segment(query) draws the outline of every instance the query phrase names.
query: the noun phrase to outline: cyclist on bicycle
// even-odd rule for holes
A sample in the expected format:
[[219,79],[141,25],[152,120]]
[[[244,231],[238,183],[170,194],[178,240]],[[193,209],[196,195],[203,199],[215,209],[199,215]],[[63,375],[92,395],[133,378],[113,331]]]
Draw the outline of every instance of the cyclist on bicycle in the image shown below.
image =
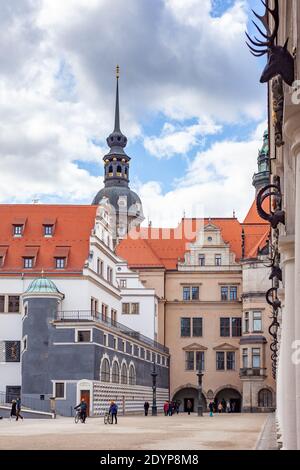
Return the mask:
[[83,423],[85,423],[87,415],[87,403],[86,403],[84,398],[82,398],[80,404],[74,407],[75,410],[80,410],[80,416]]
[[113,421],[115,417],[115,424],[117,424],[117,419],[118,405],[113,401],[112,400],[110,405],[109,412],[109,413],[112,417],[111,424],[113,424]]

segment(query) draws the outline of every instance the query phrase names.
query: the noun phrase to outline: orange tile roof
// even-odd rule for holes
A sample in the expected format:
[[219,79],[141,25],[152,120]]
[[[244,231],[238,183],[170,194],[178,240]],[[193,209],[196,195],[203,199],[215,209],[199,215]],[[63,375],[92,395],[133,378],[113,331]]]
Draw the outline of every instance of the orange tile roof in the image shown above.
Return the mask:
[[168,270],[173,270],[177,269],[178,260],[183,260],[189,244],[195,242],[197,234],[201,228],[201,224],[207,225],[210,223],[221,229],[221,233],[224,241],[230,244],[231,251],[235,253],[237,261],[242,258],[242,230],[244,227],[245,233],[245,257],[254,257],[253,253],[263,246],[266,242],[269,231],[269,227],[268,223],[260,218],[256,210],[256,204],[254,202],[243,224],[234,218],[214,218],[201,220],[199,219],[183,219],[176,229],[165,229],[143,228],[136,232],[133,238],[130,235],[117,246],[117,254],[128,262],[129,266],[139,268],[139,267],[158,268],[163,267]]
[[[30,269],[23,269],[23,257],[27,247],[39,247],[37,258],[33,271],[42,271],[58,273],[54,268],[54,258],[57,247],[69,247],[69,253],[67,267],[60,274],[82,271],[85,262],[88,257],[89,251],[89,239],[91,231],[94,226],[97,207],[95,206],[71,205],[0,205],[0,246],[4,247],[8,247],[3,265],[0,269],[0,275],[7,272],[21,272],[30,273]],[[12,226],[16,219],[27,219],[22,237],[18,238],[13,236],[13,230]],[[54,236],[50,238],[44,237],[44,229],[43,224],[46,219],[56,220]]]

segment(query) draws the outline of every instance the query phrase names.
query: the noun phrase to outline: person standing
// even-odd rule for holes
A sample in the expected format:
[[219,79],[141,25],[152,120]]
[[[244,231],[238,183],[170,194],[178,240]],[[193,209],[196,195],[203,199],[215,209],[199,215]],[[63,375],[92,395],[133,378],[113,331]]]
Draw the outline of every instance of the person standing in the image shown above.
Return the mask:
[[168,414],[169,405],[168,401],[165,401],[163,409],[164,409],[164,413],[166,417]]
[[175,409],[178,416],[180,408],[180,403],[181,402],[177,401],[176,402]]
[[221,400],[223,410],[221,411],[226,412],[226,402],[224,398],[223,397],[222,402]]
[[210,413],[210,417],[213,417],[214,408],[214,404],[213,401],[210,401],[209,406]]
[[149,406],[150,408],[149,402],[146,401],[144,404],[144,408],[145,416],[148,416]]
[[219,414],[221,414],[223,410],[223,406],[221,402],[219,402],[218,405],[218,410]]
[[231,413],[231,405],[229,399],[226,404],[226,411],[227,413]]
[[168,405],[168,416],[172,416],[173,414],[173,409],[172,402],[169,402]]
[[117,424],[117,417],[118,407],[116,403],[112,401],[110,406],[109,413],[110,413],[112,417],[112,421],[111,424],[113,424],[115,418],[115,424]]
[[21,413],[21,401],[20,397],[19,397],[16,402],[16,420],[17,422],[20,417],[22,420],[22,422],[24,418],[23,417],[20,413]]
[[192,410],[192,404],[191,400],[188,400],[187,403],[187,409],[188,415],[190,415]]

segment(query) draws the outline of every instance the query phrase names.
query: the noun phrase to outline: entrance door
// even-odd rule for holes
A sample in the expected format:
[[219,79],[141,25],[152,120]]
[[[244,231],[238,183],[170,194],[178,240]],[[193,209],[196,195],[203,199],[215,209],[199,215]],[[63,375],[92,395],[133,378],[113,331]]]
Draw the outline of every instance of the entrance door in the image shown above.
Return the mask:
[[194,412],[194,399],[192,398],[184,398],[184,412],[188,412],[189,411],[187,406],[188,402],[191,402],[192,408],[191,406],[190,412]]
[[90,410],[90,391],[88,390],[82,390],[80,391],[81,397],[80,397],[82,401],[83,397],[84,399],[87,404],[87,416],[89,416]]

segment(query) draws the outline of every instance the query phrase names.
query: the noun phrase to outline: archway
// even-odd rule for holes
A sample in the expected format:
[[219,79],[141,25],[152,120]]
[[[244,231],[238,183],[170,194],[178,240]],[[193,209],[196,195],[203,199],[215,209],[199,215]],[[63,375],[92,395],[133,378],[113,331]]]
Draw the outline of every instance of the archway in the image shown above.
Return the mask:
[[[187,412],[187,405],[188,401],[190,401],[192,405],[192,412],[197,412],[198,406],[198,391],[196,388],[190,387],[186,387],[188,388],[182,388],[181,390],[177,391],[173,397],[172,401],[176,402],[177,400],[180,404],[179,411],[182,412]],[[207,404],[205,396],[202,393],[202,403],[203,411],[206,412],[207,410]]]
[[217,407],[220,402],[223,404],[224,411],[226,410],[226,406],[229,401],[230,407],[230,411],[235,413],[239,413],[241,412],[242,404],[242,396],[236,389],[232,388],[222,388],[224,389],[219,390],[215,397],[215,402]]

